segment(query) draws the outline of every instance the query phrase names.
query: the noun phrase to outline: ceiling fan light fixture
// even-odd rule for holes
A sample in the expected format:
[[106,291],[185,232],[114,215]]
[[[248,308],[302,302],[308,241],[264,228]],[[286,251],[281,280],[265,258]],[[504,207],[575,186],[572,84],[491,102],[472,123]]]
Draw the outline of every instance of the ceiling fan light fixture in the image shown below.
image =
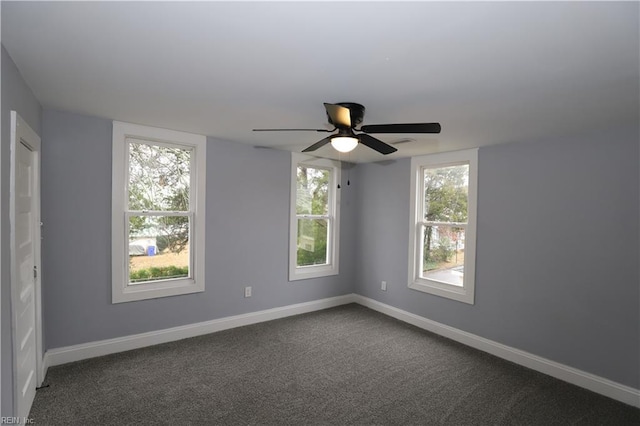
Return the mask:
[[[441,127],[439,123],[412,123],[368,125],[356,128],[362,121],[365,109],[361,104],[350,102],[342,102],[337,104],[324,103],[329,123],[334,126],[332,130],[322,129],[302,129],[298,128],[278,129],[252,129],[256,131],[311,131],[327,133],[332,133],[337,130],[337,134],[330,135],[302,150],[303,153],[315,151],[330,143],[338,152],[347,153],[353,151],[359,143],[384,155],[393,154],[398,149],[370,135],[377,133],[440,133]],[[355,135],[354,130],[361,132]]]
[[358,138],[349,136],[336,136],[331,138],[331,146],[338,151],[343,153],[347,153],[353,151],[356,147],[358,143]]

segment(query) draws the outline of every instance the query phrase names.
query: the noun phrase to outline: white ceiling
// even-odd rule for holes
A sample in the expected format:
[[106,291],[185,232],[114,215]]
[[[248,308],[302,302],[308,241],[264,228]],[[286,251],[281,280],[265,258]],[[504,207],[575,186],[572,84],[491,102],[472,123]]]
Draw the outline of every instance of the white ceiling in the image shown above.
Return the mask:
[[[381,140],[392,143],[408,136],[416,141],[398,144],[399,152],[385,157],[361,145],[349,156],[351,161],[362,162],[513,141],[533,140],[631,125],[638,123],[639,59],[639,3],[529,2],[525,3],[395,2],[256,2],[2,2],[2,42],[43,107],[198,133],[234,142],[299,151],[326,136],[316,132],[254,133],[252,128],[328,128],[323,102],[359,102],[367,107],[364,124],[440,121],[443,129],[440,135],[378,135]],[[331,146],[316,151],[320,156],[335,156]]]

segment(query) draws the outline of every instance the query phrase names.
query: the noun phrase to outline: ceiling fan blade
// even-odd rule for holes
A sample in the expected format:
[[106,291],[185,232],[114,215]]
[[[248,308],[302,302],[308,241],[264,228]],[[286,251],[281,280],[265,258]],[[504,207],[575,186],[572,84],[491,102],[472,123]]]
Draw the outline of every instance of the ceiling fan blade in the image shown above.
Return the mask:
[[360,130],[367,133],[440,133],[441,129],[441,125],[438,123],[414,123],[410,124],[390,124],[368,125],[362,126]]
[[327,132],[329,133],[334,131],[336,129],[331,130],[321,129],[251,129],[254,131],[308,131],[323,132]]
[[360,140],[360,143],[369,147],[385,155],[390,154],[397,151],[397,148],[387,144],[367,134],[361,134],[357,135]]
[[314,151],[329,143],[331,141],[331,137],[329,136],[310,146],[302,151],[303,152],[309,152]]
[[332,124],[339,128],[351,128],[351,115],[349,109],[340,105],[324,103],[325,108]]
[[402,139],[395,140],[390,142],[390,144],[395,145],[403,144],[406,143],[415,142],[416,140],[417,139],[409,138],[400,138]]

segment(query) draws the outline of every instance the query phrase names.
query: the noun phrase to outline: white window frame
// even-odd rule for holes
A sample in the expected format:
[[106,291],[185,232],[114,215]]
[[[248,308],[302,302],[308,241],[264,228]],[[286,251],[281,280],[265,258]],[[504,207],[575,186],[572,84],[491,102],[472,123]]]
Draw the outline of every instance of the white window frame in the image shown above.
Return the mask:
[[[319,158],[297,153],[292,153],[291,160],[290,213],[289,270],[289,281],[336,275],[339,273],[340,198],[340,191],[337,187],[341,180],[340,165],[337,161]],[[329,194],[328,198],[329,206],[327,215],[298,215],[296,211],[297,189],[297,168],[300,164],[330,170],[329,189]],[[324,218],[328,220],[329,229],[327,245],[328,255],[328,263],[320,265],[297,266],[297,236],[298,228],[297,224],[298,218]]]
[[[113,121],[112,150],[112,303],[118,303],[201,292],[205,291],[205,219],[206,191],[205,187],[206,177],[206,136],[115,121]],[[128,195],[127,191],[129,162],[127,139],[134,139],[154,145],[175,147],[192,150],[191,162],[190,209],[189,214],[192,218],[189,231],[190,251],[190,278],[175,279],[129,284],[128,269],[129,256],[128,251]]]
[[[474,149],[464,150],[413,157],[411,161],[411,192],[410,207],[411,211],[409,241],[409,288],[474,305],[475,281],[476,237],[478,149]],[[423,250],[422,245],[422,235],[424,224],[424,169],[446,167],[468,163],[469,167],[468,200],[468,219],[465,229],[465,253],[463,286],[461,287],[421,276]]]

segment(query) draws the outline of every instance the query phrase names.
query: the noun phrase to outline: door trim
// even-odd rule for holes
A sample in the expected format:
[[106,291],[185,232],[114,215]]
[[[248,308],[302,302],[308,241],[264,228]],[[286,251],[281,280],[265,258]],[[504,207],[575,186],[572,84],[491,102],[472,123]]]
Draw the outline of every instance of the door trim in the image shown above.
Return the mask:
[[17,351],[15,315],[13,313],[18,295],[15,290],[17,286],[17,271],[15,270],[16,252],[15,210],[16,206],[16,159],[18,144],[22,144],[32,151],[33,159],[34,189],[33,198],[34,220],[33,218],[34,263],[37,268],[38,274],[34,283],[36,359],[36,385],[40,386],[44,380],[42,326],[41,279],[42,275],[41,256],[40,174],[41,160],[41,139],[37,134],[15,111],[11,111],[10,144],[10,199],[9,204],[10,242],[11,308],[12,351],[13,391],[13,407],[15,415],[22,415],[16,411],[19,391],[17,380]]

